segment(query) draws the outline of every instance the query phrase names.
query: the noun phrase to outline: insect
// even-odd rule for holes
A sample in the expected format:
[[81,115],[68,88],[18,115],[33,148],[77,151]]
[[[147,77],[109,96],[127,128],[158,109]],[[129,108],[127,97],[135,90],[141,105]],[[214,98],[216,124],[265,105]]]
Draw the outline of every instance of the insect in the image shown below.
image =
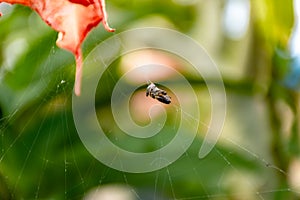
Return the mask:
[[171,102],[171,98],[168,94],[167,96],[167,92],[157,87],[154,83],[150,82],[150,83],[147,88],[146,91],[146,96],[148,96],[153,97],[151,98],[156,99],[161,102],[166,104],[170,104]]

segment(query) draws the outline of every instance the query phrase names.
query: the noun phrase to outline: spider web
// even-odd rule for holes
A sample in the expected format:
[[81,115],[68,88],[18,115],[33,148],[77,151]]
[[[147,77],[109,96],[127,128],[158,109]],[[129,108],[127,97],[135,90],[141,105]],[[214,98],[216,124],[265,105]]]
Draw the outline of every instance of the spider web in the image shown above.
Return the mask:
[[[13,199],[80,199],[90,195],[89,191],[94,188],[99,193],[105,190],[116,193],[124,194],[124,199],[128,194],[133,199],[143,200],[152,199],[162,200],[167,199],[187,200],[202,199],[272,199],[276,197],[287,198],[299,195],[299,191],[293,189],[286,185],[279,185],[279,179],[290,179],[288,172],[273,164],[270,149],[270,138],[271,132],[267,122],[265,102],[261,99],[251,98],[227,90],[228,104],[228,112],[222,137],[209,155],[203,159],[198,159],[198,152],[201,145],[203,135],[198,135],[188,150],[180,158],[170,165],[157,171],[146,173],[128,173],[107,167],[94,158],[86,149],[79,138],[73,121],[71,105],[71,91],[73,80],[64,70],[57,70],[54,87],[45,88],[47,95],[43,97],[36,97],[34,106],[25,113],[20,105],[12,113],[2,116],[0,123],[0,166],[1,184],[5,183],[7,192],[11,194]],[[209,103],[209,95],[204,86],[194,86],[200,95],[199,99],[201,112]],[[128,141],[114,134],[116,130],[114,126],[107,126],[107,132],[115,142],[126,147]],[[113,85],[107,84],[107,88],[100,86],[97,96],[101,94],[99,102],[106,102],[112,89]],[[199,124],[199,132],[203,132],[208,128],[209,114],[204,113]],[[182,113],[180,106],[170,104],[170,108],[175,117]],[[164,136],[160,136],[153,140],[159,148],[165,146]],[[107,69],[107,76],[117,82],[113,70]],[[186,114],[183,120],[192,121],[199,120]],[[101,103],[98,107],[100,113],[108,111]],[[177,124],[167,124],[169,129],[176,129]],[[49,83],[48,79],[41,76],[41,82]],[[20,103],[26,97],[20,96]],[[46,67],[43,73],[48,74]],[[129,193],[124,193],[120,188]],[[54,51],[49,53],[54,55]],[[52,65],[50,60],[48,65]],[[145,88],[141,88],[143,93]],[[1,191],[6,191],[0,187]]]
[[[46,102],[41,102],[37,107],[31,118],[24,120],[24,125],[18,135],[14,136],[9,135],[9,131],[14,115],[2,119],[1,134],[1,169],[11,168],[15,174],[5,174],[6,182],[13,180],[10,184],[10,188],[15,198],[36,199],[44,198],[81,199],[92,187],[98,187],[100,192],[102,185],[116,184],[127,187],[135,199],[180,199],[184,200],[195,199],[225,199],[229,198],[256,199],[270,199],[278,193],[298,193],[288,187],[279,187],[275,184],[278,176],[288,178],[288,173],[273,165],[269,156],[269,152],[255,152],[258,147],[268,146],[263,141],[259,142],[255,140],[242,143],[233,137],[223,134],[222,139],[209,155],[203,160],[198,159],[197,155],[201,142],[198,138],[179,160],[165,168],[150,173],[134,174],[117,171],[101,164],[89,154],[81,143],[72,124],[72,118],[67,108],[70,95],[63,91],[65,99],[57,103],[50,103],[50,107],[43,111],[44,117],[40,118],[40,113]],[[23,153],[17,158],[17,162],[12,162],[10,157],[21,149]],[[29,192],[19,193],[19,187],[23,188],[25,184],[29,185]],[[60,106],[60,112],[54,116],[51,110]],[[183,186],[187,192],[182,194],[180,190]],[[49,126],[49,132],[44,132],[45,126]],[[253,103],[249,99],[243,106]],[[59,83],[56,88],[61,88],[64,83]],[[39,118],[39,122],[36,126],[35,118]],[[254,132],[243,132],[244,136]],[[52,186],[54,178],[57,186]],[[27,133],[31,126],[31,134]],[[8,122],[6,126],[3,121]],[[57,190],[52,191],[53,187]],[[218,144],[222,142],[227,144]],[[28,183],[30,179],[34,180]],[[205,123],[201,123],[205,127]]]

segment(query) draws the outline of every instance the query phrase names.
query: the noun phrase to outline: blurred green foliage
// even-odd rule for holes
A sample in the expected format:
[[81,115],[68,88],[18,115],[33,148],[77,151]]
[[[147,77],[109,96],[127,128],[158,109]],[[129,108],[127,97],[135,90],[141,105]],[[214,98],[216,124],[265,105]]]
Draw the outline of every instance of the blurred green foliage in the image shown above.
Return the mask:
[[[159,194],[167,199],[257,199],[261,197],[267,199],[297,199],[296,195],[290,188],[288,177],[279,170],[271,170],[265,160],[265,156],[281,170],[288,171],[291,160],[299,155],[299,96],[297,92],[287,89],[281,82],[288,70],[289,60],[281,56],[280,52],[287,52],[289,39],[294,21],[292,1],[252,0],[251,21],[248,32],[250,43],[245,66],[235,66],[234,72],[245,70],[241,78],[237,79],[224,75],[225,84],[229,97],[229,114],[237,112],[237,118],[246,115],[243,111],[244,98],[252,100],[262,96],[267,115],[263,122],[271,131],[258,133],[264,137],[269,133],[270,142],[262,143],[263,139],[255,138],[253,145],[260,145],[269,152],[249,153],[238,145],[219,144],[204,160],[199,160],[197,154],[201,145],[201,139],[196,139],[186,154],[173,164],[159,171],[143,174],[134,174],[117,171],[98,162],[86,149],[81,142],[74,125],[71,106],[74,77],[74,58],[70,53],[56,47],[57,33],[45,24],[36,13],[25,7],[16,5],[0,18],[0,64],[0,184],[0,199],[81,199],[91,188],[112,183],[122,183],[134,187],[139,195],[144,191],[150,191],[150,199],[160,199]],[[218,23],[222,20],[222,8],[218,0],[207,2],[201,1],[188,4],[180,4],[170,0],[153,0],[137,1],[112,0],[107,2],[110,25],[120,32],[144,23],[148,26],[167,24],[166,27],[175,29],[199,39],[200,43],[205,36],[205,30],[214,28],[209,22],[205,23],[201,20],[208,20],[212,6],[219,14]],[[109,73],[104,75],[102,82],[107,88],[96,95],[96,108],[103,112],[109,107],[111,90],[119,76],[116,69],[119,63],[116,62]],[[97,44],[109,37],[112,33],[106,33],[101,24],[88,35],[83,45],[84,55],[88,54]],[[292,111],[293,117],[290,137],[284,137],[282,130],[285,115],[277,105],[281,102]],[[124,138],[123,145],[143,151],[147,151],[158,148],[156,142],[145,145],[139,145],[138,141],[134,141]],[[211,45],[217,48],[237,49],[238,42],[230,42],[218,41],[224,45]],[[222,64],[222,56],[227,55],[229,60],[233,59],[228,52],[215,50],[212,56]],[[196,89],[205,87],[202,80],[190,80]],[[7,59],[11,49],[19,49],[11,56],[13,60]],[[156,141],[169,140],[171,132]],[[243,183],[247,185],[248,191],[241,190],[237,193]],[[167,124],[166,130],[174,129],[173,124]],[[205,106],[207,96],[203,97],[201,106]],[[161,21],[151,21],[153,16],[159,17]],[[257,117],[255,112],[250,121]],[[217,30],[219,35],[224,36],[222,32]],[[274,192],[265,192],[270,188]],[[248,131],[256,135],[252,129]],[[225,123],[231,123],[232,118]],[[250,190],[254,194],[247,194]],[[234,128],[228,132],[234,132]]]

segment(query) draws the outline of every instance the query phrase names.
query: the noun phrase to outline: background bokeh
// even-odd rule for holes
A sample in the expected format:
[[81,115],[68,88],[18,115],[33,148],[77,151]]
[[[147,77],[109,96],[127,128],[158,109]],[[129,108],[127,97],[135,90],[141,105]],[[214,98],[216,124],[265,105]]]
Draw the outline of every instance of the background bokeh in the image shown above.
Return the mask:
[[[102,164],[89,153],[80,140],[74,125],[72,110],[72,97],[75,67],[74,57],[68,52],[58,48],[55,43],[58,34],[45,24],[36,13],[24,6],[0,4],[0,9],[3,14],[0,21],[0,199],[97,199],[106,199],[139,199],[296,199],[300,198],[300,160],[299,156],[300,144],[300,98],[299,94],[300,74],[299,26],[300,6],[299,0],[208,0],[146,0],[142,1],[106,0],[110,25],[117,30],[116,34],[125,30],[150,26],[167,28],[179,31],[191,37],[204,47],[219,68],[225,85],[227,98],[227,113],[223,131],[221,137],[211,153],[203,159],[198,159],[198,153],[211,116],[210,98],[206,84],[201,77],[196,75],[189,64],[175,56],[162,52],[140,51],[119,58],[107,69],[100,80],[95,98],[99,122],[109,138],[117,144],[132,151],[149,152],[162,146],[174,136],[173,130],[178,127],[177,118],[180,109],[165,107],[168,114],[168,119],[160,136],[145,142],[124,137],[114,122],[110,106],[111,93],[118,79],[132,67],[151,61],[159,62],[173,67],[184,75],[197,93],[201,117],[198,136],[185,154],[178,160],[167,167],[154,172],[137,174],[114,170]],[[157,101],[145,97],[146,83],[133,95],[131,105],[132,116],[140,126],[149,123],[148,109]],[[82,45],[85,58],[93,48],[112,35],[99,25],[88,36]],[[172,74],[160,72],[151,72],[152,81],[161,82],[166,79],[172,79]],[[132,77],[128,84],[140,83],[139,77]],[[159,111],[155,116],[160,117]],[[188,96],[185,102],[189,103]]]

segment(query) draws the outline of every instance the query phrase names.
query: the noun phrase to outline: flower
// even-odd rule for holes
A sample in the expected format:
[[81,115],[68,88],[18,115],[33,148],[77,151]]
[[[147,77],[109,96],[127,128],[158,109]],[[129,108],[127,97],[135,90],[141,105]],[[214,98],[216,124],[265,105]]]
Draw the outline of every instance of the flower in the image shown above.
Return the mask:
[[45,22],[55,30],[59,32],[58,37],[56,44],[61,48],[71,51],[75,55],[76,65],[75,88],[74,86],[75,93],[78,97],[80,94],[81,87],[82,65],[82,57],[81,44],[85,38],[92,28],[96,26],[102,21],[105,29],[110,32],[114,32],[114,29],[110,28],[107,22],[107,16],[105,8],[105,4],[104,0],[0,0],[0,3],[3,2],[14,4],[21,4],[30,7],[38,13]]

